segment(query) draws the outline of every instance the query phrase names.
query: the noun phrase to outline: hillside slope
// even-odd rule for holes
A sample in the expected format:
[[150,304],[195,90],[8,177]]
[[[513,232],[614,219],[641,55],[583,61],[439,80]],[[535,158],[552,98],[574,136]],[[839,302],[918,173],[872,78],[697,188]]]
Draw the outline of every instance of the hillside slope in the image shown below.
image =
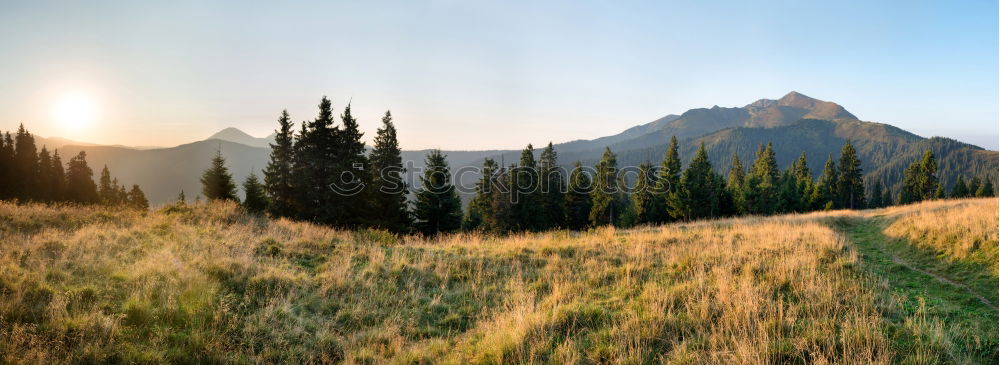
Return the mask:
[[[0,362],[48,363],[81,362],[180,362],[521,363],[668,362],[705,363],[889,363],[988,362],[997,359],[996,313],[946,286],[925,294],[919,287],[884,287],[886,281],[929,286],[929,281],[901,281],[900,268],[886,271],[856,250],[857,241],[845,240],[835,222],[846,219],[862,224],[876,216],[898,216],[902,213],[985,205],[996,211],[996,199],[937,202],[870,212],[836,212],[763,218],[747,218],[641,228],[627,231],[554,232],[506,237],[457,235],[428,240],[412,237],[397,238],[377,231],[348,232],[284,220],[275,221],[243,215],[234,204],[175,206],[148,213],[82,207],[0,206],[0,349]],[[996,238],[996,225],[988,225],[983,235]],[[979,245],[996,250],[996,240]]]

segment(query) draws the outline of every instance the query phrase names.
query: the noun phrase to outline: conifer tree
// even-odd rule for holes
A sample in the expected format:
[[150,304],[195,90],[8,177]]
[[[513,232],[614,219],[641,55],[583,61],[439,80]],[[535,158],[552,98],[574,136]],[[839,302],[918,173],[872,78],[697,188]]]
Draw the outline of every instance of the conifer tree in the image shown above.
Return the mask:
[[106,164],[102,170],[99,180],[98,189],[98,194],[101,204],[108,205],[116,205],[120,202],[117,201],[118,191],[118,184],[112,184],[112,180],[109,169]]
[[779,202],[777,212],[788,213],[804,211],[802,201],[802,195],[800,194],[798,181],[795,175],[794,166],[783,171],[779,179],[777,192]]
[[731,166],[730,168],[726,185],[726,190],[731,197],[731,214],[743,214],[746,212],[745,199],[744,201],[745,194],[744,190],[745,172],[743,165],[737,154],[734,151],[732,158]]
[[511,189],[512,188],[514,224],[515,230],[541,230],[542,204],[540,197],[540,193],[537,162],[534,158],[533,146],[529,143],[521,154],[519,166],[513,170]]
[[780,174],[778,170],[772,145],[769,141],[767,146],[759,149],[755,160],[746,176],[744,186],[744,198],[748,214],[772,214],[778,211],[780,204],[778,191]]
[[360,130],[356,118],[352,116],[350,103],[348,103],[341,115],[341,125],[336,161],[341,164],[337,168],[339,177],[334,177],[334,182],[340,187],[332,198],[341,201],[342,209],[327,211],[337,226],[355,227],[374,217],[370,217],[372,212],[367,206],[368,200],[363,188],[371,184],[371,178],[365,151],[365,145],[362,140],[363,134]]
[[656,176],[651,163],[647,161],[640,165],[634,188],[631,195],[632,211],[634,215],[634,224],[642,224],[654,222],[656,216],[654,212],[655,207],[653,197],[656,180]]
[[620,214],[622,213],[621,198],[621,193],[618,186],[617,169],[617,160],[616,156],[610,149],[606,147],[601,160],[595,167],[595,175],[593,181],[593,189],[591,192],[591,197],[592,207],[589,215],[590,223],[595,226],[608,225],[612,225],[616,223]]
[[53,177],[51,168],[52,162],[51,156],[46,147],[44,145],[38,155],[38,178],[36,190],[38,193],[36,197],[37,200],[45,202],[49,202],[56,201],[52,190],[53,186],[52,181]]
[[66,175],[67,185],[66,196],[68,201],[87,204],[98,203],[97,187],[93,180],[93,173],[86,161],[86,153],[82,150],[78,155],[70,159],[67,164]]
[[264,187],[255,174],[251,172],[244,181],[242,185],[244,192],[244,199],[242,206],[249,212],[253,214],[260,214],[266,211],[269,203],[266,196]]
[[566,204],[566,222],[567,228],[579,230],[587,228],[590,221],[589,217],[592,206],[591,196],[590,194],[593,187],[591,179],[584,170],[581,162],[576,162],[573,169],[569,175],[568,182],[567,192],[565,196]]
[[127,195],[127,202],[130,207],[141,210],[149,210],[149,203],[144,193],[138,185],[133,185],[131,189]]
[[877,179],[871,191],[870,196],[868,200],[868,208],[881,208],[885,206],[883,202],[883,198],[885,194],[882,182]]
[[186,203],[186,196],[184,190],[182,189],[176,198],[177,202],[182,203]]
[[968,188],[962,176],[958,176],[956,181],[952,188],[951,192],[950,197],[955,198],[964,198],[970,196]]
[[894,201],[892,193],[890,189],[886,188],[885,189],[882,198],[881,202],[883,207],[886,207],[894,205]]
[[558,156],[551,141],[540,154],[539,165],[539,171],[542,205],[541,209],[543,213],[543,227],[547,229],[562,227],[565,225],[565,216],[564,179],[563,174],[558,165]]
[[837,181],[839,180],[837,168],[831,154],[826,162],[822,173],[817,179],[810,199],[812,203],[812,208],[818,210],[829,210],[835,208],[836,192]]
[[14,157],[14,149],[15,145],[10,133],[6,132],[0,140],[0,201],[14,197],[14,191],[15,185],[13,181],[16,175]]
[[975,197],[994,197],[995,195],[994,189],[993,185],[991,181],[987,179],[985,182],[978,187],[975,193]]
[[703,141],[695,156],[682,174],[678,188],[668,198],[667,204],[673,217],[679,219],[688,220],[718,216],[719,211],[718,190],[722,186],[721,177],[717,177],[713,171]]
[[808,166],[807,158],[805,152],[803,152],[793,166],[793,170],[792,173],[796,182],[796,190],[798,197],[798,205],[796,211],[803,212],[811,210],[811,196],[813,189],[813,179],[812,174]]
[[451,173],[444,155],[442,155],[440,150],[432,150],[425,159],[426,168],[421,179],[421,189],[417,191],[415,205],[415,226],[417,230],[426,235],[431,235],[458,230],[461,226],[462,215],[461,208],[461,202],[451,181]]
[[849,139],[844,145],[842,149],[838,169],[837,194],[839,202],[839,207],[850,209],[860,209],[866,206],[865,201],[865,197],[864,184],[862,178],[862,171],[856,151]]
[[15,137],[14,156],[14,178],[12,182],[14,187],[14,197],[24,201],[33,200],[36,196],[36,190],[38,186],[38,158],[34,138],[31,133],[26,130],[21,123]]
[[939,183],[936,175],[937,171],[937,165],[936,160],[932,151],[926,150],[921,159],[913,162],[904,171],[903,185],[900,195],[900,203],[905,204],[933,199],[938,195]]
[[238,201],[236,193],[236,186],[228,169],[225,165],[225,160],[221,154],[221,150],[217,150],[216,154],[211,161],[211,166],[204,171],[201,179],[202,185],[202,193],[208,201],[221,200],[227,200]]
[[272,215],[278,217],[291,217],[295,215],[295,194],[292,175],[294,152],[294,145],[293,124],[287,110],[283,110],[278,120],[279,125],[275,137],[275,143],[270,144],[271,150],[270,159],[264,173],[265,188],[270,201],[269,210]]
[[48,167],[49,171],[49,182],[50,186],[49,189],[53,201],[62,201],[66,199],[65,193],[66,189],[66,176],[61,157],[58,150],[54,151],[50,165]]
[[981,179],[977,176],[973,176],[970,180],[970,181],[967,187],[967,196],[971,196],[975,194],[977,192],[981,185]]
[[490,230],[496,227],[490,224],[492,220],[495,216],[495,212],[492,208],[494,189],[494,175],[497,171],[497,166],[496,161],[490,158],[485,158],[481,170],[482,175],[476,185],[475,190],[475,195],[470,201],[468,205],[468,211],[463,222],[463,230]]
[[654,191],[653,209],[651,220],[656,223],[666,222],[671,218],[667,204],[667,200],[670,194],[676,190],[680,182],[681,166],[678,150],[678,144],[676,136],[672,136],[660,167],[657,173],[657,178]]
[[[331,190],[331,185],[341,179],[342,166],[340,145],[343,141],[340,136],[340,129],[334,125],[334,115],[331,102],[325,95],[318,105],[319,113],[313,121],[302,123],[301,130],[294,145],[293,186],[296,193],[295,209],[299,218],[327,224],[340,224],[335,218],[343,213],[344,205],[340,195]],[[349,188],[349,186],[335,185],[341,188]]]
[[386,111],[382,119],[383,126],[376,130],[373,149],[369,158],[371,173],[371,182],[370,195],[372,202],[370,209],[375,213],[373,221],[373,225],[396,232],[405,232],[409,230],[410,222],[409,212],[407,208],[407,186],[403,176],[406,171],[403,167],[400,147],[398,142],[396,129],[390,112]]

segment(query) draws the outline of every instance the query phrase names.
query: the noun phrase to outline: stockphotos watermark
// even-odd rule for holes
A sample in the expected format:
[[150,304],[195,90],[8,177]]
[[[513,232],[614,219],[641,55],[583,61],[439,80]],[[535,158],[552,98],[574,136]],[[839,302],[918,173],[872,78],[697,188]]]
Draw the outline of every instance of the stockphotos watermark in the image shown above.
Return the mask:
[[[425,166],[415,166],[412,161],[406,161],[406,167],[387,167],[378,171],[378,190],[387,194],[423,190],[438,192],[445,192],[451,185],[460,194],[474,194],[480,191],[487,194],[498,193],[516,200],[520,196],[536,193],[549,193],[556,189],[558,193],[590,194],[597,186],[598,170],[593,166],[581,166],[568,169],[562,166],[556,167],[543,172],[539,167],[504,167],[484,168],[480,166],[463,166],[453,170],[440,168],[429,169]],[[355,196],[365,191],[371,181],[361,177],[374,176],[361,164],[354,164],[351,169],[335,174],[328,186],[331,191],[341,196]],[[604,184],[600,184],[607,193],[635,193],[643,170],[638,166],[625,166],[614,170],[612,174]],[[656,168],[651,168],[644,189],[652,193],[664,193],[670,190],[669,180],[657,180],[658,173]],[[581,174],[586,177],[575,184],[570,184],[570,179],[577,174]],[[406,184],[407,179],[413,184]],[[484,175],[490,178],[484,179]]]

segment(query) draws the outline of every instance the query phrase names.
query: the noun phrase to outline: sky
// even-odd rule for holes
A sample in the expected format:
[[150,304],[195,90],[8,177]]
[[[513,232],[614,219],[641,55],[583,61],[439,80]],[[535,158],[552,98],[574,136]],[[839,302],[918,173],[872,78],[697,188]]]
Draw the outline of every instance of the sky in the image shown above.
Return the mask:
[[996,150],[998,141],[998,6],[996,1],[608,1],[410,1],[214,1],[0,1],[0,130],[14,130],[22,122],[35,134],[103,144],[171,146],[202,139],[225,127],[236,127],[260,138],[272,132],[280,111],[287,108],[295,122],[314,118],[320,97],[329,96],[338,110],[349,102],[370,142],[385,110],[392,110],[403,149],[507,149],[609,135],[666,115],[700,107],[742,106],[761,98],[777,99],[792,90],[841,104],[860,119],[891,124],[923,136],[946,136]]

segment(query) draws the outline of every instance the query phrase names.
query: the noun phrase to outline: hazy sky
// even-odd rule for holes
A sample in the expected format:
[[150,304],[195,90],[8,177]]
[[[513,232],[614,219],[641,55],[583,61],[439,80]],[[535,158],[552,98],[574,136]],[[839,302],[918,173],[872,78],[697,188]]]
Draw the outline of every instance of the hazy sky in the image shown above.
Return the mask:
[[[577,1],[453,1],[272,2],[140,1],[0,1],[0,129],[10,130],[23,121],[35,134],[108,144],[175,145],[203,138],[232,125],[259,137],[270,133],[281,110],[287,108],[295,121],[313,118],[320,97],[327,94],[339,110],[350,100],[369,141],[384,110],[392,109],[404,148],[463,149],[512,148],[613,134],[631,126],[696,107],[741,106],[760,98],[778,98],[791,90],[839,103],[863,120],[886,122],[924,136],[942,135],[996,149],[998,130],[998,16],[997,1],[773,1],[677,1],[673,2]],[[94,119],[84,126],[57,116],[92,105]],[[67,94],[77,95],[77,103],[64,101]]]

